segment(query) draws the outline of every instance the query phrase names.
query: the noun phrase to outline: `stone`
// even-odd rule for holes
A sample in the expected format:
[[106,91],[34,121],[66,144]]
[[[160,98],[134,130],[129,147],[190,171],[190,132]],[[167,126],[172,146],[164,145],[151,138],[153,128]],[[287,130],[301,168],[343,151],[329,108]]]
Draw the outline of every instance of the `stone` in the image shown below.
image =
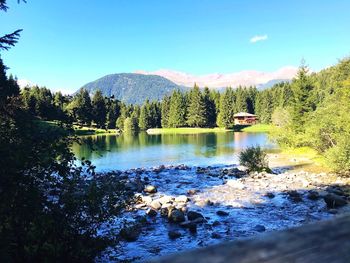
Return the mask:
[[228,212],[220,210],[219,209],[216,213],[217,215],[222,216],[227,216],[230,214]]
[[275,194],[271,193],[272,192],[268,192],[264,195],[267,197],[271,199],[275,197]]
[[141,196],[141,198],[142,202],[143,202],[148,205],[152,202],[152,197],[148,196]]
[[157,188],[155,186],[151,185],[146,185],[144,189],[144,192],[149,193],[156,193],[157,192]]
[[287,192],[289,199],[293,201],[294,202],[301,202],[302,200],[300,193],[294,190],[289,191]]
[[187,191],[187,194],[190,195],[194,195],[199,191],[195,189],[191,189]]
[[222,224],[218,221],[214,221],[212,224],[213,228],[214,227],[221,225]]
[[136,225],[132,225],[134,226],[129,226],[123,227],[120,231],[119,235],[124,239],[129,242],[133,242],[136,241],[139,236],[141,232],[140,228]]
[[188,220],[192,221],[193,220],[200,218],[204,219],[203,215],[200,213],[193,211],[188,211],[187,216]]
[[177,202],[182,203],[180,202],[185,203],[189,201],[188,197],[184,195],[180,195],[180,196],[175,197],[175,202]]
[[162,207],[161,203],[157,200],[153,200],[150,204],[150,207],[156,210],[158,210]]
[[266,231],[266,230],[265,226],[261,225],[256,225],[254,228],[254,230],[258,232],[262,232]]
[[148,209],[146,212],[147,215],[153,217],[157,215],[157,211],[153,209]]
[[168,232],[168,237],[173,240],[181,237],[181,233],[177,231],[172,231],[172,230]]
[[246,188],[246,186],[241,182],[235,179],[230,179],[226,181],[226,183],[228,186],[242,190]]
[[180,223],[185,221],[185,216],[183,212],[177,209],[173,209],[169,211],[168,217],[170,221],[176,223]]
[[319,193],[315,191],[309,191],[308,195],[307,193],[307,198],[310,200],[318,200],[320,197]]
[[162,205],[164,204],[171,203],[173,200],[174,199],[170,196],[164,196],[158,199],[158,200]]
[[169,212],[169,208],[168,207],[164,207],[163,209],[163,206],[160,210],[160,213],[162,217],[168,217]]
[[185,221],[187,222],[183,222],[179,225],[190,230],[191,233],[196,233],[197,231],[197,223],[196,223],[192,221]]
[[339,207],[344,206],[347,204],[347,201],[342,197],[338,195],[334,194],[328,194],[324,196],[324,200],[326,203],[328,208],[335,208]]

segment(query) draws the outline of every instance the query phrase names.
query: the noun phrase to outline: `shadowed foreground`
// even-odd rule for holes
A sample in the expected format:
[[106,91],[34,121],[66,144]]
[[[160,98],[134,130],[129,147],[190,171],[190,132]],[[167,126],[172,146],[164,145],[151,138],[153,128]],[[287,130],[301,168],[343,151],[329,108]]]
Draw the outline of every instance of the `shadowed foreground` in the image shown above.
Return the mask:
[[253,239],[248,239],[226,243],[162,258],[152,261],[153,262],[171,262],[175,263],[180,262],[206,262],[210,263],[233,262],[237,263],[250,262],[328,262],[350,262],[350,216],[348,215],[331,220],[320,222],[292,229],[265,234]]

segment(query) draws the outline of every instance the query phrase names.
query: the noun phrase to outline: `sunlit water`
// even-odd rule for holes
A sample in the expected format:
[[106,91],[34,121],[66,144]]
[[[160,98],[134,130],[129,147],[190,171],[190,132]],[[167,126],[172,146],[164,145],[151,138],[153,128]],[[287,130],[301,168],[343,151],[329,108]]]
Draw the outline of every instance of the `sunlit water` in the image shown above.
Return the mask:
[[81,137],[82,144],[73,144],[73,151],[78,159],[85,158],[90,160],[96,166],[98,171],[117,170],[122,170],[140,167],[153,167],[161,164],[168,165],[175,165],[182,164],[198,166],[228,164],[237,163],[236,153],[249,146],[259,145],[264,148],[271,151],[277,147],[269,141],[267,135],[263,133],[226,132],[224,133],[211,133],[184,135],[174,134],[150,135],[143,133],[134,136],[128,135],[101,135]]

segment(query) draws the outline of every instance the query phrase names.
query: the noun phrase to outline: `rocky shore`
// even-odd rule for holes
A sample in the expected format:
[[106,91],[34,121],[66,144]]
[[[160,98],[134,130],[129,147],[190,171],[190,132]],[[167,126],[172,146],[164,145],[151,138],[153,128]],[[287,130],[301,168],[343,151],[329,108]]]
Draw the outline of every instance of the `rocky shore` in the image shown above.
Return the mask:
[[286,171],[281,173],[246,173],[242,168],[234,166],[207,167],[167,166],[162,166],[149,169],[133,169],[122,172],[117,170],[110,175],[116,176],[125,181],[127,188],[135,192],[135,203],[126,210],[123,218],[107,224],[100,232],[104,235],[116,235],[119,241],[117,245],[108,249],[100,259],[107,259],[111,261],[129,260],[134,261],[141,261],[158,256],[244,237],[252,236],[262,232],[287,228],[311,222],[329,218],[339,213],[344,213],[348,211],[349,191],[350,179],[331,174]]

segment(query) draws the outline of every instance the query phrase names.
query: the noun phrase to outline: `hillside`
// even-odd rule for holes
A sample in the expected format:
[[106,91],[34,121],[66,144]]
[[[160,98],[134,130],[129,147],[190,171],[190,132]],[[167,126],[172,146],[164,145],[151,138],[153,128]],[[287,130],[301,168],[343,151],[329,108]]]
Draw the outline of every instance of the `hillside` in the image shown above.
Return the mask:
[[172,91],[177,89],[182,90],[187,88],[178,85],[163,77],[154,75],[147,75],[132,73],[122,73],[118,74],[107,75],[101,78],[86,84],[82,88],[86,89],[92,95],[97,89],[101,90],[104,96],[110,96],[114,95],[116,99],[120,100],[127,103],[138,104],[142,104],[146,99],[153,100],[161,100],[164,96],[172,93]]

